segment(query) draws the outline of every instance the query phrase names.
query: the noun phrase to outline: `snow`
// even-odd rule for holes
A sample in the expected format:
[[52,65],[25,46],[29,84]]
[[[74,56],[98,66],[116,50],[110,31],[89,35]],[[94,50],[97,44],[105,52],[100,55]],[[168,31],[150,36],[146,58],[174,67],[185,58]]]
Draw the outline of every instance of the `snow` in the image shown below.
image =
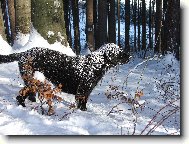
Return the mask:
[[39,80],[39,81],[44,83],[45,79],[45,78],[44,74],[38,71],[35,71],[33,78],[37,80]]
[[[17,62],[0,64],[0,130],[0,135],[133,135],[144,135],[148,134],[153,135],[168,135],[172,134],[176,135],[180,135],[180,63],[175,59],[174,55],[170,53],[165,56],[155,56],[144,60],[134,56],[129,63],[124,65],[118,66],[107,71],[105,75],[92,92],[87,104],[87,111],[82,111],[70,107],[75,103],[75,96],[73,95],[61,92],[57,95],[63,98],[63,102],[55,102],[54,105],[56,113],[52,116],[42,115],[39,101],[33,103],[26,99],[26,107],[18,106],[16,102],[16,97],[19,91],[24,85],[23,81],[20,76]],[[18,51],[14,44],[13,49],[0,37],[1,48],[0,53],[5,54],[24,51],[37,46],[46,47],[66,53],[69,55],[74,55],[73,51],[69,48],[63,47],[58,44],[50,45],[33,29],[26,44],[19,47]],[[134,98],[136,90],[142,90],[144,94],[139,100],[139,104],[143,105],[143,107],[135,108],[129,103],[124,103],[123,98],[126,97]],[[43,74],[39,72],[35,72],[35,77],[41,81],[45,80]],[[47,111],[47,105],[43,106]],[[171,116],[169,112],[174,112]],[[136,104],[134,105],[137,107],[140,105]],[[165,122],[161,120],[165,118]],[[169,115],[171,117],[165,117]]]
[[18,33],[15,40],[14,41],[14,48],[17,49],[24,46],[29,40],[30,35],[28,34],[23,34],[19,32]]
[[48,34],[48,38],[51,38],[49,37],[54,36],[54,32],[52,31],[48,31],[47,36]]
[[[69,56],[76,56],[76,55],[73,51],[68,45],[67,47],[63,46],[60,42],[55,42],[54,44],[50,44],[32,27],[31,30],[30,34],[25,35],[23,34],[18,34],[17,39],[16,39],[12,48],[5,42],[3,40],[1,36],[0,37],[0,42],[3,44],[4,48],[0,48],[0,54],[4,54],[19,53],[30,49],[34,47],[48,48],[53,50],[58,51]],[[48,33],[52,35],[52,31],[51,31]]]
[[0,53],[6,55],[6,54],[10,54],[12,50],[11,46],[5,41],[3,39],[1,35],[0,36]]

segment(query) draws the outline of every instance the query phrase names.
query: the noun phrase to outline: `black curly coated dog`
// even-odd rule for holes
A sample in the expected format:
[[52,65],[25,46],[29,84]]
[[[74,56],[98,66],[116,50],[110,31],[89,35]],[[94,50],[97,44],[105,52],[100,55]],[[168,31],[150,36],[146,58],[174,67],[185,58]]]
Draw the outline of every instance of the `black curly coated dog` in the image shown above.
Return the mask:
[[[93,89],[108,69],[118,64],[124,64],[128,62],[130,56],[123,49],[112,43],[113,44],[107,44],[102,46],[101,48],[94,52],[85,56],[77,55],[79,56],[68,56],[57,51],[52,50],[45,48],[40,48],[36,47],[24,52],[19,53],[15,53],[8,55],[0,55],[0,63],[5,63],[9,62],[18,61],[20,73],[23,75],[25,71],[24,72],[23,66],[28,59],[28,57],[32,58],[32,67],[34,71],[38,71],[42,72],[49,81],[56,85],[63,84],[62,91],[67,93],[74,94],[77,103],[77,107],[83,111],[87,109],[86,105],[88,97]],[[27,82],[24,83],[27,85]],[[35,99],[32,100],[35,101]]]

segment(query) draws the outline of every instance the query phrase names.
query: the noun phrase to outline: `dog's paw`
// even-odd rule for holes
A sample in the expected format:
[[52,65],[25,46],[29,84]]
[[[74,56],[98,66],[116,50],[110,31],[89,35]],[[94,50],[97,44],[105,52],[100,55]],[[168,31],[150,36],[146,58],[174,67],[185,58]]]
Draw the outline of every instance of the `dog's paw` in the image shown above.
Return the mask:
[[28,95],[28,99],[32,102],[36,102],[35,94],[31,93]]
[[26,107],[25,102],[24,104],[25,99],[21,96],[17,96],[16,98],[18,106],[19,105],[23,105],[21,106]]
[[83,111],[87,111],[87,108],[85,108],[81,107],[80,110]]
[[87,111],[86,104],[80,104],[76,107],[82,111]]

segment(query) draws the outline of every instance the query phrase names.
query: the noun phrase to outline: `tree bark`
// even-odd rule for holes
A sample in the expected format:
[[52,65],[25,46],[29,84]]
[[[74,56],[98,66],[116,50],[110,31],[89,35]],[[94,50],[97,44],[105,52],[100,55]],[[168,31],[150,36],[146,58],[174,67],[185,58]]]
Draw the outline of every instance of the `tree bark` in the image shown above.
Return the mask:
[[115,11],[115,0],[109,0],[109,8],[108,23],[108,30],[109,42],[112,43],[116,43],[116,26]]
[[155,28],[154,24],[155,22],[154,23],[155,19],[154,21],[155,17],[155,9],[154,11],[155,4],[155,0],[153,0],[152,3],[152,47],[154,50],[154,28]]
[[130,33],[129,35],[130,27],[130,0],[125,0],[125,48],[129,53],[130,49]]
[[87,0],[87,22],[86,21],[87,27],[86,26],[87,35],[86,33],[87,39],[86,37],[87,41],[87,44],[90,50],[90,51],[94,51],[95,50],[94,43],[94,31],[93,18],[94,20],[93,15],[93,0]]
[[140,0],[138,0],[138,50],[140,51],[141,50],[140,43],[141,43],[140,40],[140,35],[141,31],[140,29],[141,21],[141,17],[140,19],[141,15],[141,13],[140,15],[141,11]]
[[117,0],[117,10],[118,24],[118,46],[121,47],[120,38],[120,0]]
[[97,29],[96,44],[97,48],[98,48],[104,44],[107,43],[107,0],[99,0],[98,3],[98,16]]
[[81,48],[80,43],[80,38],[79,23],[79,13],[78,4],[78,0],[72,0],[72,6],[73,20],[74,34],[74,48],[77,55],[81,54],[80,53]]
[[1,5],[1,0],[0,3],[0,34],[4,40],[7,40],[6,37],[4,24],[3,15]]
[[151,35],[153,35],[151,33],[152,29],[151,25],[152,27],[152,11],[151,4],[152,6],[151,0],[150,0],[149,5],[149,49],[152,49],[152,39]]
[[162,37],[161,33],[162,21],[162,0],[156,0],[156,12],[155,27],[155,45],[156,43],[155,48],[155,50],[153,50],[157,53],[161,53],[162,52],[161,49],[161,35]]
[[65,25],[67,38],[68,42],[70,47],[72,47],[72,39],[71,35],[70,20],[70,4],[68,0],[63,0],[64,12]]
[[7,7],[7,0],[1,0],[1,5],[3,17],[4,23],[5,32],[6,38],[8,43],[11,44],[11,36],[9,26],[9,19]]
[[13,45],[14,40],[16,39],[16,35],[15,22],[15,11],[14,4],[15,6],[14,0],[8,0],[8,10],[10,21],[11,35],[11,40]]
[[97,0],[93,0],[93,17],[94,31],[94,41],[95,49],[97,49],[96,42],[96,37],[98,36],[97,33],[97,21],[98,17],[97,12]]
[[142,0],[142,50],[146,50],[146,5],[145,0]]
[[175,18],[176,16],[175,20],[176,24],[175,25],[176,29],[175,36],[176,40],[175,43],[176,43],[175,47],[175,51],[176,55],[174,56],[178,59],[176,60],[180,60],[180,35],[181,37],[180,32],[180,14],[181,10],[180,5],[180,1],[178,0],[176,0],[175,7],[175,14],[176,12]]
[[31,0],[15,0],[15,11],[16,23],[15,21],[16,29],[16,33],[28,34],[30,32],[31,20]]
[[136,0],[134,0],[133,7],[133,17],[134,31],[134,51],[136,52],[137,51],[136,42],[136,14],[137,10],[136,6],[137,8],[137,4]]
[[68,45],[67,40],[65,25],[63,7],[63,1],[61,0],[32,0],[32,20],[34,28],[39,32],[44,39],[45,39],[51,44],[55,43],[56,41],[61,42],[62,45],[66,46]]

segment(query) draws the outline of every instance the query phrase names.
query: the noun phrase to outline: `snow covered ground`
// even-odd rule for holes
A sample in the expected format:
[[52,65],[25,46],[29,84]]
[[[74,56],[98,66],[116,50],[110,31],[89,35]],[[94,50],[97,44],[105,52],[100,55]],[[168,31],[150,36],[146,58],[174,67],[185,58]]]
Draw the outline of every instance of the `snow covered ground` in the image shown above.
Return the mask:
[[[23,86],[23,82],[20,77],[17,62],[8,63],[4,64],[0,64],[0,134],[3,135],[180,135],[180,63],[174,58],[173,54],[168,54],[165,56],[156,56],[144,60],[136,57],[133,57],[129,63],[124,65],[118,66],[109,70],[91,93],[90,98],[87,104],[88,110],[85,112],[75,109],[69,107],[75,103],[74,95],[63,93],[58,94],[65,100],[62,102],[58,102],[54,104],[56,113],[52,116],[42,115],[39,106],[39,102],[33,103],[29,101],[26,101],[26,107],[18,106],[16,102],[16,97],[19,91]],[[0,42],[1,46],[0,50],[0,54],[6,54],[23,51],[34,46],[43,46],[51,48],[54,46],[48,44],[41,36],[34,31],[28,38],[28,41],[19,48],[19,50],[15,50],[18,45],[18,43],[11,48],[0,36]],[[143,91],[143,95],[138,101],[141,106],[125,102],[123,98],[134,98],[136,90]],[[70,48],[63,48],[58,44],[54,47],[58,50],[70,55],[74,55]]]

